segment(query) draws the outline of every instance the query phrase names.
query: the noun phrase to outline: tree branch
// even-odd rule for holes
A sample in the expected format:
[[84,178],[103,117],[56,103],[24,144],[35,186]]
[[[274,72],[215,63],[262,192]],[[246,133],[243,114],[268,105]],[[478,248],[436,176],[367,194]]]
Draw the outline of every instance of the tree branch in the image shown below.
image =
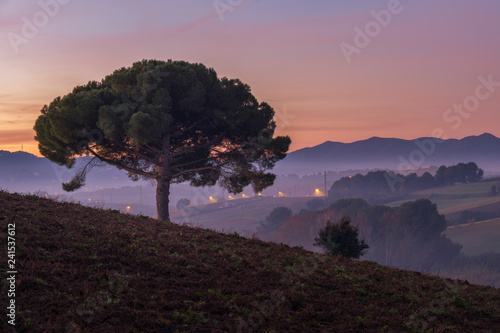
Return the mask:
[[173,162],[171,168],[181,168],[194,164],[205,161],[207,161],[211,158],[205,158],[197,160],[182,164],[178,165],[175,165]]
[[143,154],[142,154],[136,150],[133,149],[124,144],[120,143],[114,143],[124,150],[128,151],[128,152],[141,158],[152,164],[153,164],[159,165],[160,164],[153,159]]
[[186,170],[179,172],[178,173],[171,176],[172,179],[179,177],[187,173],[193,172],[197,172],[207,170],[212,170],[217,169],[223,166],[233,162],[234,161],[226,161],[226,162],[216,165],[198,168]]
[[182,155],[186,153],[192,152],[197,149],[206,147],[216,143],[218,140],[222,140],[227,132],[222,132],[224,133],[220,133],[220,135],[214,139],[207,142],[203,144],[198,145],[194,145],[190,147],[183,149],[170,155],[170,157],[176,157],[180,155]]
[[123,164],[113,160],[101,156],[91,148],[87,146],[86,148],[88,149],[90,153],[91,153],[100,160],[109,164],[116,166],[125,170],[133,174],[137,174],[147,178],[151,178],[154,179],[157,177],[154,175],[137,169],[131,168]]
[[142,145],[144,146],[150,150],[151,152],[155,153],[159,153],[162,151],[158,149],[153,147],[148,144],[144,144],[146,145]]
[[176,132],[171,134],[172,137],[176,137],[192,129],[199,124],[208,119],[209,118],[205,117],[195,122],[190,126],[186,128],[181,129]]

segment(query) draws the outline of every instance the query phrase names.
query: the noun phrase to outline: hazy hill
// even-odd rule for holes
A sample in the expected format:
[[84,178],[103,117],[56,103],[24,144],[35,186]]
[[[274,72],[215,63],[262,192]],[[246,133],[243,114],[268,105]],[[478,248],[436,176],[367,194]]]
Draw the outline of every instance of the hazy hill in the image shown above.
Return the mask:
[[[87,157],[78,158],[75,166],[71,169],[67,169],[49,161],[48,159],[39,157],[25,152],[9,152],[0,150],[0,188],[8,189],[9,191],[24,192],[46,191],[52,193],[63,193],[61,183],[70,180],[78,168],[84,166],[91,158]],[[95,168],[90,172],[86,184],[87,190],[105,187],[115,187],[120,183],[124,185],[132,183],[124,171],[108,165],[104,165]]]
[[317,172],[321,170],[370,169],[386,169],[395,170],[416,169],[423,166],[436,165],[452,165],[461,162],[475,162],[486,171],[498,171],[500,164],[500,139],[488,133],[477,136],[466,137],[460,140],[454,139],[445,140],[434,138],[420,138],[412,140],[373,137],[369,139],[350,143],[344,143],[328,141],[317,146],[302,149],[289,153],[285,159],[278,163],[276,170],[279,174],[285,172],[293,173],[304,173]]
[[[477,136],[470,136],[460,140],[454,139],[443,140],[434,138],[421,138],[414,140],[405,140],[393,138],[382,138],[376,137],[351,143],[344,143],[328,141],[317,146],[290,152],[284,160],[279,162],[274,170],[276,174],[286,175],[295,173],[302,174],[316,173],[326,171],[385,169],[395,170],[408,167],[415,169],[425,166],[434,165],[451,165],[463,162],[473,161],[486,172],[500,172],[500,139],[487,133]],[[74,171],[56,165],[44,158],[39,158],[26,152],[18,152],[12,153],[0,150],[0,187],[8,188],[17,191],[33,191],[32,188],[38,185],[49,186],[55,190],[61,191],[60,186],[61,181],[67,181],[73,176]],[[88,190],[97,187],[113,187],[132,184],[127,177],[125,172],[110,166],[105,165],[96,168],[89,173],[87,185]],[[88,161],[89,157],[77,158],[77,167],[83,165]]]
[[[472,136],[459,140],[453,139],[445,140],[429,138],[421,138],[414,140],[375,137],[351,143],[344,143],[328,141],[315,147],[302,149],[289,153],[283,161],[278,162],[273,172],[279,175],[289,175],[293,174],[304,175],[321,173],[325,171],[364,170],[383,169],[396,170],[409,167],[413,169],[429,166],[452,165],[457,163],[474,161],[488,175],[500,173],[500,139],[490,134],[486,133],[479,136]],[[60,167],[44,158],[40,158],[24,152],[12,152],[0,151],[0,188],[18,192],[34,192],[41,190],[51,194],[62,193],[61,183],[70,180],[78,167],[85,165],[90,157],[78,158],[75,168],[69,170],[64,167]],[[140,185],[131,181],[123,170],[104,164],[103,166],[94,168],[88,175],[84,191],[95,191],[100,189]],[[276,182],[278,191],[291,191],[290,185],[299,186],[302,180],[287,179],[282,183],[279,178]],[[295,196],[305,196],[309,191],[298,188],[298,193],[289,193]],[[321,174],[312,186],[322,186],[323,182]],[[328,181],[332,182],[343,175],[328,175]],[[148,184],[143,182],[144,187]]]
[[[352,261],[315,254],[304,250],[211,231],[164,223],[152,219],[93,209],[70,203],[59,203],[33,196],[22,196],[0,192],[0,230],[2,239],[7,240],[8,225],[15,224],[16,316],[16,332],[328,332],[500,332],[500,290],[384,267],[371,262]],[[15,332],[4,315],[0,328],[1,332]],[[2,283],[1,304],[7,303],[9,283]],[[0,261],[7,263],[7,251],[2,251]],[[6,276],[7,266],[2,264],[2,277]]]

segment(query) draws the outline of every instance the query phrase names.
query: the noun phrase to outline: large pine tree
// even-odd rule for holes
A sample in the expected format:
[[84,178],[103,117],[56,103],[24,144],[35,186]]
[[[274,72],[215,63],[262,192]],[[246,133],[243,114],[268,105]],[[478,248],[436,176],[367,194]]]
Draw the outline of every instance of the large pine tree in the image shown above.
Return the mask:
[[145,178],[157,181],[157,214],[159,219],[169,220],[168,206],[171,183],[189,181],[192,186],[210,186],[218,183],[232,193],[240,193],[245,186],[252,185],[256,193],[273,184],[275,176],[265,171],[273,168],[277,161],[284,158],[291,142],[289,137],[274,137],[274,111],[267,103],[259,103],[252,94],[249,86],[236,79],[218,78],[215,71],[202,65],[178,61],[143,60],[130,67],[117,70],[99,82],[94,81],[82,86],[77,86],[67,96],[55,98],[48,106],[44,106],[34,126],[41,154],[54,162],[71,168],[78,156],[92,155],[94,159],[84,168],[77,171],[75,177],[62,187],[68,191],[76,190],[84,184],[86,173],[95,162],[107,163],[127,171],[132,179]]

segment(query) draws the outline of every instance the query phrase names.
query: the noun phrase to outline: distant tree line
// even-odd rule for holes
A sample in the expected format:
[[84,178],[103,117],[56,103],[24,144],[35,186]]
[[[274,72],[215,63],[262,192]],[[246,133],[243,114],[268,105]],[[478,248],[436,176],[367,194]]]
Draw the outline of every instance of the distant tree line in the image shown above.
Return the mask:
[[[444,217],[438,213],[436,205],[426,199],[406,202],[399,207],[390,207],[382,205],[372,205],[362,199],[342,199],[335,202],[328,208],[316,211],[303,210],[295,216],[288,207],[276,207],[261,224],[260,237],[279,243],[284,243],[294,246],[302,246],[309,250],[317,250],[314,244],[321,245],[321,238],[331,245],[340,244],[355,244],[345,250],[335,247],[323,247],[330,254],[338,254],[353,258],[357,258],[357,253],[364,254],[360,259],[376,261],[381,264],[406,269],[410,269],[448,277],[466,279],[470,282],[500,287],[500,253],[493,253],[472,257],[461,254],[462,245],[454,243],[443,235],[447,222]],[[349,237],[337,238],[338,233],[352,226],[360,242],[351,242]],[[468,220],[487,217],[483,212],[466,211],[459,218]],[[370,247],[368,249],[364,246],[353,252],[350,251],[363,244]],[[328,221],[341,221],[338,223],[331,223],[328,228]],[[350,220],[347,226],[346,219]]]
[[458,183],[469,183],[481,181],[484,173],[483,170],[479,168],[473,161],[468,163],[460,163],[456,165],[448,167],[442,166],[436,171],[435,179],[438,185],[450,185]]
[[428,171],[419,176],[415,173],[411,173],[407,175],[397,174],[391,171],[370,171],[366,175],[358,174],[354,176],[344,177],[340,179],[333,184],[328,192],[328,197],[332,201],[342,198],[362,198],[373,203],[382,203],[409,193],[436,187],[460,183],[479,182],[483,176],[483,170],[479,168],[474,162],[469,162],[447,167],[443,165],[437,171],[434,177]]
[[446,221],[443,215],[439,214],[436,205],[426,199],[422,199],[407,202],[396,208],[380,205],[371,205],[362,199],[341,199],[332,204],[329,208],[322,211],[312,212],[308,215],[297,215],[286,218],[279,229],[274,234],[273,241],[286,243],[297,246],[301,245],[310,250],[314,250],[313,244],[320,231],[325,228],[327,221],[338,221],[348,215],[353,225],[359,228],[359,238],[370,247],[362,259],[372,260],[382,264],[407,269],[427,271],[436,266],[444,264],[459,254],[461,249],[461,245],[453,243],[441,233],[446,229]]
[[[264,220],[259,223],[257,230],[261,238],[269,238],[268,236],[276,232],[284,223],[285,219],[293,215],[291,208],[280,206],[275,208],[269,213]],[[307,209],[301,209],[297,215],[307,215],[317,210],[325,207],[325,200],[318,198],[313,198],[306,203]]]

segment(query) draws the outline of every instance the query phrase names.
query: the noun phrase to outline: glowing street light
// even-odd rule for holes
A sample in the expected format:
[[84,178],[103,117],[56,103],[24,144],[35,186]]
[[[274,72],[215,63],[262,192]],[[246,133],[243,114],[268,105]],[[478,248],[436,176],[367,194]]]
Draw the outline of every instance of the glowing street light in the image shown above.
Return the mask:
[[128,214],[131,208],[131,206],[127,206],[126,208]]

